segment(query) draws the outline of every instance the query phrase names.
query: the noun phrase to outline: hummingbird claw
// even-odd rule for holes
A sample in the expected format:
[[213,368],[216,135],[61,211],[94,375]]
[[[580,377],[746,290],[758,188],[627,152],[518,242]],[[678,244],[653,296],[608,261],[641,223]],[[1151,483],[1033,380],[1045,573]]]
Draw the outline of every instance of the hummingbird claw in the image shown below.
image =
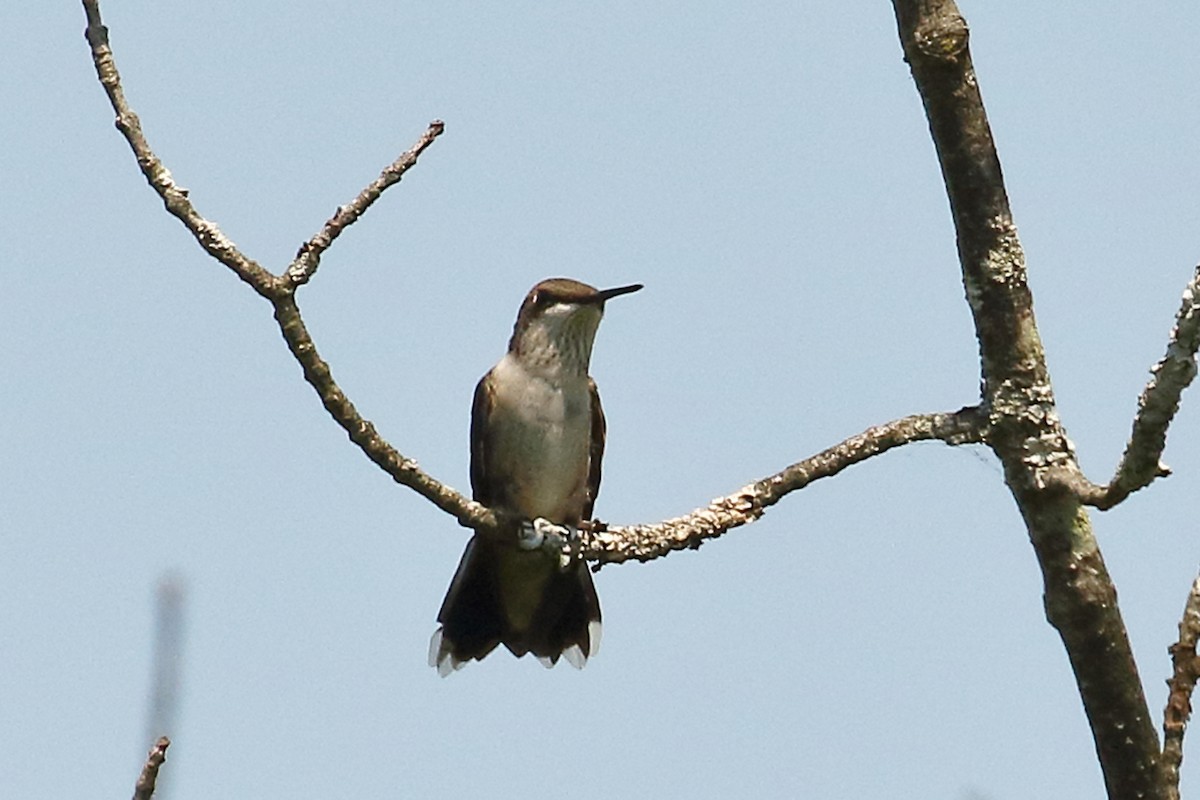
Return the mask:
[[570,525],[560,525],[540,517],[530,521],[522,522],[517,545],[524,550],[534,550],[541,549],[552,555],[557,556],[560,570],[566,570],[577,557],[580,539],[578,529]]
[[540,549],[544,543],[545,535],[542,529],[535,523],[547,521],[540,518],[534,521],[523,521],[518,530],[518,537],[517,544],[520,549],[530,551]]

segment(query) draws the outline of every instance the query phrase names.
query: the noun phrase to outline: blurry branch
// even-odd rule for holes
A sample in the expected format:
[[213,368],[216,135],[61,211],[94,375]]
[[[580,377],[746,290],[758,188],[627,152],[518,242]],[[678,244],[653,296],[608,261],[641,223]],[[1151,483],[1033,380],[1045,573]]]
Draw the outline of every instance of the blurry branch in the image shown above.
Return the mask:
[[1167,429],[1178,410],[1182,393],[1197,374],[1196,354],[1200,343],[1200,266],[1197,266],[1191,280],[1183,292],[1182,302],[1169,338],[1166,353],[1151,369],[1152,375],[1140,397],[1131,435],[1115,475],[1107,486],[1099,486],[1082,480],[1071,487],[1086,504],[1102,509],[1109,509],[1124,500],[1128,495],[1149,485],[1155,478],[1168,476],[1171,470],[1160,461],[1166,442]]
[[182,658],[184,629],[183,612],[185,590],[182,579],[174,575],[167,575],[161,579],[156,590],[155,633],[147,739],[149,743],[164,735],[178,736],[176,725],[180,691],[180,673]]
[[132,800],[150,800],[154,793],[159,769],[166,759],[166,753],[171,741],[166,737],[160,737],[150,751],[136,784]]
[[1191,697],[1200,673],[1200,660],[1197,656],[1197,643],[1200,638],[1200,576],[1192,584],[1179,625],[1179,640],[1169,648],[1173,664],[1173,674],[1168,683],[1169,694],[1164,716],[1163,770],[1168,786],[1169,797],[1177,799],[1179,795],[1179,772],[1183,755],[1182,745],[1186,727],[1192,711]]
[[901,44],[925,109],[951,207],[964,286],[980,348],[984,406],[989,420],[987,441],[1003,465],[1006,482],[1020,510],[1043,573],[1045,613],[1065,645],[1095,741],[1110,798],[1157,798],[1165,796],[1159,766],[1159,746],[1112,583],[1078,494],[1063,488],[1083,480],[1073,449],[1060,422],[1029,290],[1024,256],[1008,202],[1000,164],[968,47],[969,29],[953,0],[893,0]]
[[956,412],[914,415],[871,428],[776,474],[746,486],[684,516],[654,524],[606,527],[600,524],[584,534],[583,557],[600,564],[619,563],[632,559],[645,562],[674,550],[698,548],[705,540],[718,537],[730,529],[753,522],[786,495],[819,479],[832,476],[852,465],[896,447],[918,441],[939,440],[952,445],[980,442],[984,440],[987,419],[978,407],[968,407]]
[[[279,277],[243,254],[213,223],[202,216],[149,146],[138,119],[126,101],[97,0],[82,0],[88,24],[85,32],[97,73],[116,114],[116,125],[129,143],[148,182],[163,200],[168,211],[180,220],[209,254],[230,269],[272,304],[276,321],[288,347],[328,412],[367,456],[397,482],[415,490],[466,527],[485,532],[505,532],[512,523],[428,475],[414,461],[393,448],[359,412],[333,379],[329,365],[319,356],[294,297],[297,289],[312,280],[323,254],[344,229],[355,222],[387,188],[395,184],[445,128],[441,120],[432,122],[415,144],[390,165],[348,205],[340,206],[319,232],[301,246],[295,258]],[[950,443],[981,442],[986,421],[976,410],[966,409],[957,413],[914,416],[869,429],[839,445],[683,517],[652,525],[608,528],[600,522],[585,537],[584,558],[615,564],[629,559],[648,560],[675,550],[690,547],[759,518],[765,508],[815,479],[834,474],[848,466],[902,444],[936,438]]]

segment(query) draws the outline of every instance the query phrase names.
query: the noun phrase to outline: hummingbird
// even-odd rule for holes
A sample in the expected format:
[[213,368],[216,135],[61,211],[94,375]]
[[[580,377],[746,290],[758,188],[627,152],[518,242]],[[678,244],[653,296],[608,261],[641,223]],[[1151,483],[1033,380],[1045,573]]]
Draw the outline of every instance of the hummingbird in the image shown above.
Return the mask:
[[476,384],[470,428],[470,475],[474,500],[522,520],[516,541],[475,533],[467,545],[437,617],[440,626],[430,642],[429,662],[444,676],[473,660],[481,660],[501,643],[517,658],[531,652],[549,669],[562,657],[580,669],[599,647],[601,610],[591,574],[582,559],[563,558],[555,548],[543,546],[548,536],[577,541],[577,525],[590,519],[599,488],[607,427],[596,386],[588,373],[591,351],[607,300],[643,289],[640,284],[601,290],[572,279],[554,278],[536,283],[523,300],[505,356]]

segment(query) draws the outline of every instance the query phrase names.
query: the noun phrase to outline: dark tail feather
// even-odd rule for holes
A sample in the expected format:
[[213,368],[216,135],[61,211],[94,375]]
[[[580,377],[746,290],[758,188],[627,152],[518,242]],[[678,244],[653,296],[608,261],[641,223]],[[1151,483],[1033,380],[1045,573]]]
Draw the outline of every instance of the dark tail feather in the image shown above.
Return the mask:
[[[560,656],[579,669],[598,651],[600,635],[600,607],[590,572],[583,562],[561,572],[552,558],[546,557],[544,574],[538,566],[534,570],[546,579],[535,612],[524,629],[513,628],[506,610],[506,599],[519,593],[519,587],[500,586],[500,559],[506,555],[501,546],[474,536],[467,547],[438,615],[441,626],[430,641],[429,663],[443,676],[462,667],[467,661],[483,659],[501,642],[518,658],[531,651],[546,667],[554,666]],[[533,553],[509,553],[510,557],[525,559],[535,557]]]
[[442,626],[434,634],[430,644],[429,662],[443,677],[473,659],[482,659],[499,644],[507,627],[499,597],[498,572],[495,549],[473,536],[465,550],[437,617]]
[[585,563],[580,562],[566,571],[556,571],[546,588],[537,617],[520,641],[525,651],[531,652],[548,668],[553,666],[561,655],[574,667],[581,669],[589,658],[598,652],[601,633],[601,616],[598,598],[590,572]]

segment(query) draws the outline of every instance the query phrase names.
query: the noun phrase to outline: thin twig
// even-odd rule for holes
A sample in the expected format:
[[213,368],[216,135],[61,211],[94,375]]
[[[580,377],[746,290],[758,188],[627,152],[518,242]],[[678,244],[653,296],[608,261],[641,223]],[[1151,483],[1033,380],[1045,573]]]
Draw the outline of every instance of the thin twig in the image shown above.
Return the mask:
[[285,279],[295,285],[301,285],[308,282],[317,269],[322,254],[347,226],[355,222],[386,189],[400,181],[406,171],[414,165],[419,157],[434,140],[444,132],[444,122],[435,119],[414,146],[400,156],[390,165],[348,205],[340,206],[319,232],[301,246],[295,259],[285,272]]
[[150,751],[135,786],[135,791],[133,795],[133,800],[150,800],[155,790],[159,769],[166,759],[166,752],[170,745],[170,740],[165,736],[159,738]]
[[1172,658],[1173,674],[1167,683],[1169,691],[1167,704],[1164,713],[1164,738],[1162,764],[1164,774],[1175,799],[1179,796],[1179,773],[1183,755],[1182,744],[1188,721],[1192,710],[1191,697],[1200,673],[1200,660],[1197,656],[1197,643],[1200,638],[1200,576],[1192,584],[1179,625],[1179,640],[1168,648]]

